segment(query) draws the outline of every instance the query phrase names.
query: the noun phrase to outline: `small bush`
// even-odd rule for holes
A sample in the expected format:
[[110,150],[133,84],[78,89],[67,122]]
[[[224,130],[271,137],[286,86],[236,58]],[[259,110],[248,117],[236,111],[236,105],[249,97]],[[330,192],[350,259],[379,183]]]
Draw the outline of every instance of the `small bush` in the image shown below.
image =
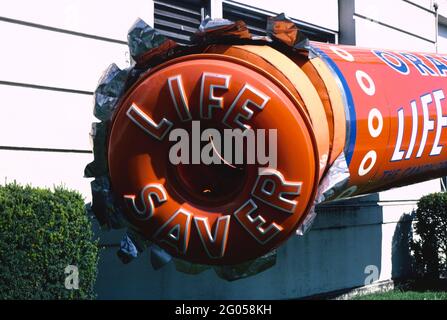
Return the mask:
[[[85,215],[83,198],[78,192],[65,190],[59,186],[54,190],[34,188],[29,186],[23,187],[14,183],[4,186],[0,186],[0,299],[89,299],[95,297],[93,288],[96,277],[96,270],[98,258],[97,242],[92,241],[93,236],[90,219]],[[70,290],[65,288],[66,277],[74,274],[71,270],[67,275],[64,271],[68,265],[74,265],[78,267],[79,281],[79,288]]]
[[447,193],[435,193],[422,197],[419,201],[415,216],[416,220],[415,227],[416,236],[411,245],[415,261],[416,272],[422,277],[432,279],[438,279],[441,273],[446,271],[447,235]]

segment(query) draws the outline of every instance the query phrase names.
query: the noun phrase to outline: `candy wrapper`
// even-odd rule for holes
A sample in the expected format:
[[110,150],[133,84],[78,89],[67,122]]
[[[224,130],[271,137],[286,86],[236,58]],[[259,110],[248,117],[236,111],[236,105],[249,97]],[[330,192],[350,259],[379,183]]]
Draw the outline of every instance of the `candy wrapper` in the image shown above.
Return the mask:
[[122,228],[128,224],[124,217],[119,207],[115,203],[113,194],[110,188],[110,183],[107,176],[97,177],[97,178],[91,182],[92,196],[92,204],[88,206],[88,210],[92,210],[99,222],[102,228],[106,229],[118,229]]
[[216,273],[219,277],[228,281],[233,281],[241,279],[255,275],[272,267],[276,264],[276,260],[277,254],[275,249],[267,254],[254,260],[243,263],[238,265],[230,266],[215,266],[214,269]]
[[346,190],[346,186],[349,180],[350,175],[344,152],[334,161],[334,162],[329,169],[320,183],[314,204],[310,212],[297,230],[297,235],[303,236],[310,228],[314,221],[317,214],[315,208],[319,204],[335,199],[342,191]]
[[[128,231],[121,242],[117,255],[124,263],[128,263],[139,256],[142,251],[149,247],[150,253],[150,262],[153,268],[157,270],[173,261],[177,270],[189,274],[197,274],[212,268],[220,278],[231,281],[255,275],[275,265],[276,261],[276,250],[254,260],[231,266],[211,266],[191,263],[177,258],[173,258],[170,254],[148,239],[144,239],[129,223],[125,218],[120,207],[115,201],[108,174],[107,151],[107,135],[115,109],[128,88],[138,80],[140,76],[154,66],[174,56],[182,56],[190,47],[180,45],[163,35],[139,18],[131,28],[128,34],[128,41],[130,53],[135,62],[129,69],[121,70],[113,63],[104,73],[95,92],[94,114],[101,122],[92,124],[91,138],[94,152],[94,161],[86,166],[85,177],[95,177],[91,184],[92,190],[92,204],[87,206],[87,210],[94,213],[103,228],[122,228],[127,227]],[[205,46],[209,44],[234,44],[248,43],[272,44],[272,41],[285,47],[289,50],[301,50],[307,46],[308,42],[293,22],[282,14],[269,20],[267,31],[268,37],[253,37],[243,21],[234,22],[224,19],[212,19],[208,17],[203,21],[192,39],[196,47]]]
[[107,158],[106,142],[107,128],[107,122],[102,122],[98,123],[92,123],[92,129],[90,134],[91,142],[93,147],[94,157],[94,161],[87,165],[84,172],[84,177],[98,177],[106,175],[108,171]]
[[120,70],[115,64],[111,64],[106,70],[100,80],[97,89],[95,90],[94,97],[95,104],[94,107],[94,115],[100,120],[104,121],[110,119],[119,99],[123,93],[125,86],[128,74],[128,70]]
[[131,28],[128,34],[128,41],[130,53],[133,59],[139,64],[146,63],[152,58],[163,55],[179,45],[174,41],[169,39],[151,27],[142,20],[138,19]]

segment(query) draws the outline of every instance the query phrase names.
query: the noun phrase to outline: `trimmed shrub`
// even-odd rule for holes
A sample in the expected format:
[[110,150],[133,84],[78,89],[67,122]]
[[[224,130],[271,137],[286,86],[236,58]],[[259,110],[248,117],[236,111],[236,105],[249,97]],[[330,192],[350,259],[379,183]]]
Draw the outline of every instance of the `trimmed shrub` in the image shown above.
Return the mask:
[[[77,192],[66,190],[61,187],[57,187],[52,191],[48,189],[34,188],[13,183],[5,186],[0,186],[0,299],[90,299],[95,297],[93,289],[97,271],[98,253],[97,243],[93,240],[93,235],[90,218],[85,214],[83,197]],[[76,290],[75,271],[69,265],[77,266],[79,284]],[[72,289],[66,289],[65,281]]]
[[430,279],[438,279],[441,273],[446,271],[447,235],[447,193],[434,193],[423,197],[419,200],[417,209],[415,213],[416,222],[415,223],[415,239],[412,241],[411,246],[415,260],[416,273],[420,276]]

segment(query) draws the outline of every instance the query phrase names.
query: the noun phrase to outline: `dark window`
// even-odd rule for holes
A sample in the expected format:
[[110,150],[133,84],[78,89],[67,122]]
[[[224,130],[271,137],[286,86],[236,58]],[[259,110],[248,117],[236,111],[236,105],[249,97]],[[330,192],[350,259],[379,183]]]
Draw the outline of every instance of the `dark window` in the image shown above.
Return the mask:
[[[223,3],[223,17],[232,21],[243,20],[247,25],[251,33],[256,36],[266,36],[265,28],[266,29],[268,15],[256,11],[226,3]],[[299,27],[302,32],[311,40],[323,42],[335,43],[335,34],[310,26],[298,21],[294,21]]]
[[196,31],[204,17],[206,16],[208,10],[205,3],[209,1],[191,0],[185,0],[181,1],[177,0],[154,0],[154,27],[162,34],[182,44],[190,44],[190,37]]

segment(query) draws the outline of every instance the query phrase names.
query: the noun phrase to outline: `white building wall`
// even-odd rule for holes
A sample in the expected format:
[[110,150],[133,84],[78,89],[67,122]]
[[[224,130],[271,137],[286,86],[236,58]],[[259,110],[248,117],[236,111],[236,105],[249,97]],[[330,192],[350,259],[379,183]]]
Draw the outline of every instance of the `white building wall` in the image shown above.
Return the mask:
[[101,74],[111,62],[116,62],[121,68],[129,65],[129,57],[126,41],[127,31],[138,16],[153,22],[153,1],[141,0],[122,1],[116,0],[101,0],[95,1],[77,0],[6,0],[0,2],[0,37],[2,44],[0,57],[0,183],[15,181],[49,187],[62,184],[70,188],[81,191],[86,200],[90,200],[90,191],[89,180],[83,178],[83,171],[86,164],[92,160],[89,134],[91,123],[94,119],[92,115],[92,93]]
[[[0,56],[0,183],[14,180],[39,186],[51,186],[59,184],[81,191],[88,202],[90,198],[89,180],[82,177],[85,165],[92,160],[88,134],[92,120],[92,92],[102,71],[113,61],[123,68],[130,62],[126,43],[126,32],[138,16],[153,23],[153,2],[149,0],[92,0],[5,0],[0,2],[0,36],[2,43]],[[421,184],[389,191],[322,208],[313,229],[304,237],[294,237],[279,249],[277,266],[255,277],[232,283],[225,282],[209,272],[197,277],[176,273],[172,264],[158,272],[151,269],[146,253],[131,265],[122,266],[115,255],[122,231],[101,234],[101,243],[107,248],[102,251],[97,287],[100,298],[122,297],[139,298],[293,298],[363,285],[367,265],[378,266],[381,280],[404,275],[408,256],[396,240],[409,226],[409,222],[399,223],[404,213],[410,213],[420,195],[440,190],[439,179]],[[431,0],[406,1],[328,0],[299,1],[279,0],[243,0],[227,2],[274,13],[286,12],[290,17],[340,34],[340,42],[365,46],[426,51],[433,51],[436,37],[435,18]],[[447,27],[440,27],[439,48],[447,48]],[[223,1],[212,0],[212,15],[218,18]],[[447,16],[447,1],[439,1],[441,13]]]
[[390,49],[402,50],[425,51],[433,52],[435,50],[436,30],[436,20],[433,8],[428,1],[379,0],[372,1],[368,0],[342,0],[340,3],[340,34],[341,43],[352,44],[364,47],[382,47]]

